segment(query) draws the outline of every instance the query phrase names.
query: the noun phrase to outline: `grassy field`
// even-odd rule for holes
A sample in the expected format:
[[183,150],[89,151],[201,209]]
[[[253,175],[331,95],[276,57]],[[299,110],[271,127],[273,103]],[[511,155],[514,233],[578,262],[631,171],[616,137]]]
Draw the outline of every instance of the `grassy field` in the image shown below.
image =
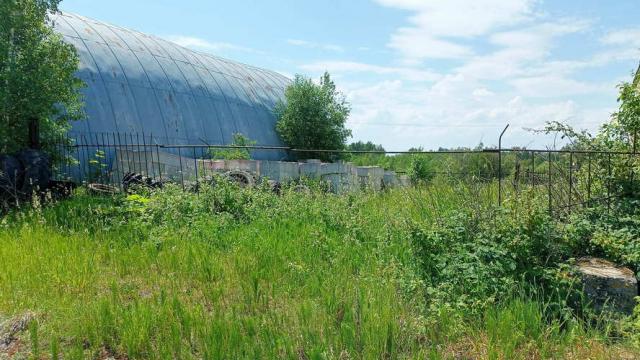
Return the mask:
[[640,356],[633,344],[597,318],[579,315],[567,309],[572,284],[562,266],[542,259],[571,256],[571,244],[565,244],[533,197],[511,202],[504,210],[495,210],[495,185],[433,184],[427,187],[343,196],[286,191],[281,197],[264,190],[237,189],[227,183],[194,195],[170,188],[157,193],[111,198],[92,197],[80,191],[71,199],[44,206],[38,203],[2,217],[0,234],[0,357],[68,359],[96,358],[165,359],[176,358],[409,359],[472,358],[504,359],[571,358],[631,359]]

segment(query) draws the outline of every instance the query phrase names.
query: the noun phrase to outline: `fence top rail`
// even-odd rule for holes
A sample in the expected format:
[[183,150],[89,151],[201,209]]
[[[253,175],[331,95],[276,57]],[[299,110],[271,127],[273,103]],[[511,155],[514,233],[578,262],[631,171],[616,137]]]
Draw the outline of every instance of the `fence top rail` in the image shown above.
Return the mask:
[[582,154],[640,155],[640,152],[596,150],[571,150],[541,149],[524,149],[512,148],[472,150],[432,150],[410,151],[363,150],[340,150],[318,149],[301,149],[282,146],[256,145],[247,146],[235,145],[207,144],[161,144],[139,143],[127,143],[115,144],[111,143],[99,144],[78,143],[69,145],[74,148],[81,147],[128,148],[152,147],[172,149],[185,148],[205,149],[214,148],[244,149],[253,150],[276,150],[307,153],[311,152],[322,153],[376,154],[475,154],[488,153],[509,152],[532,153]]

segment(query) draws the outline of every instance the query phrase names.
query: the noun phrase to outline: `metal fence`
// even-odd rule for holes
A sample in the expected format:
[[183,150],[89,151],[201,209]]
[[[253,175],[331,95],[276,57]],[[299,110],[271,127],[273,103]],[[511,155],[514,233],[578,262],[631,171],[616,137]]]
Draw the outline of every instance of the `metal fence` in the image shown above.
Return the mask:
[[[161,181],[174,181],[187,188],[190,183],[198,182],[214,174],[221,169],[212,158],[212,152],[222,149],[241,149],[249,151],[257,158],[277,158],[279,166],[286,166],[289,159],[306,158],[308,154],[325,154],[337,157],[349,156],[352,160],[361,161],[364,156],[384,158],[381,165],[403,158],[399,155],[409,154],[413,157],[423,157],[432,163],[432,169],[427,172],[430,178],[438,177],[453,181],[483,182],[496,187],[496,203],[501,204],[507,196],[518,196],[525,191],[533,191],[547,198],[549,212],[558,215],[566,214],[578,207],[604,203],[609,209],[615,198],[628,195],[637,188],[637,178],[633,168],[639,158],[637,152],[538,149],[502,149],[500,139],[498,148],[470,150],[414,151],[368,151],[295,149],[281,146],[245,146],[202,144],[187,144],[140,133],[96,133],[88,135],[72,135],[69,141],[57,144],[61,158],[56,169],[56,176],[59,180],[70,179],[82,183],[96,182],[121,187],[121,182],[126,173],[136,173]],[[410,169],[394,167],[399,177]],[[272,162],[266,162],[264,166],[273,166]]]

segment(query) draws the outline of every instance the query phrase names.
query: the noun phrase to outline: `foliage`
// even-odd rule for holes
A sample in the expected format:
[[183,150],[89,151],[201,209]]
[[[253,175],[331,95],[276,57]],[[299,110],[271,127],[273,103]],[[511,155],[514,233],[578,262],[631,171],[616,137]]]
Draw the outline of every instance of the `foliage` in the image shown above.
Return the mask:
[[633,269],[636,273],[640,272],[640,201],[636,198],[626,198],[612,203],[610,207],[605,204],[598,204],[575,213],[567,229],[566,235],[568,239],[580,253],[575,255],[590,255],[610,259],[618,264],[628,266]]
[[27,146],[29,124],[32,119],[38,119],[42,143],[46,150],[53,151],[53,147],[63,138],[69,127],[69,121],[81,119],[83,115],[81,97],[79,90],[84,84],[74,76],[78,65],[78,58],[73,46],[63,42],[61,37],[52,30],[49,14],[56,11],[60,0],[8,0],[0,2],[0,89],[0,153],[14,152]]
[[[215,148],[210,150],[211,156],[214,159],[237,160],[251,160],[251,151],[246,148]],[[233,140],[231,145],[236,146],[254,146],[257,142],[252,140],[240,133],[234,133],[233,136]]]
[[66,358],[381,358],[482,358],[489,354],[496,358],[563,357],[566,353],[585,358],[619,354],[626,346],[607,343],[607,335],[574,318],[566,309],[563,292],[570,280],[560,263],[570,245],[533,197],[520,198],[493,216],[493,186],[471,187],[435,182],[419,188],[335,196],[319,192],[299,193],[286,187],[279,197],[264,188],[246,189],[217,178],[215,187],[202,188],[200,194],[186,193],[176,186],[121,197],[96,199],[80,192],[72,199],[36,209],[12,212],[0,224],[0,314],[19,314],[27,310],[38,313],[37,341],[28,341],[29,334],[23,334],[18,350],[32,354],[55,348]]
[[381,145],[375,144],[370,141],[366,142],[358,141],[353,143],[352,143],[347,146],[347,150],[352,151],[375,151],[384,152],[385,150],[383,146]]
[[[280,136],[287,145],[293,148],[298,149],[343,150],[347,140],[351,135],[351,131],[345,127],[347,119],[350,113],[350,107],[345,98],[337,89],[329,74],[325,73],[317,85],[312,80],[299,75],[295,77],[294,81],[285,91],[286,102],[281,101],[276,105],[275,113],[278,120],[277,125],[277,130]],[[297,155],[306,158],[315,158],[323,160],[329,160],[339,158],[341,154],[334,154],[322,152],[305,152]]]
[[[619,87],[619,110],[612,115],[610,120],[602,125],[599,132],[594,136],[583,130],[579,131],[568,125],[558,122],[550,122],[541,132],[548,133],[558,133],[569,142],[567,149],[603,151],[623,152],[630,153],[640,151],[637,147],[638,135],[640,128],[640,88],[634,83],[623,82]],[[638,190],[638,185],[633,181],[634,177],[630,175],[640,170],[640,162],[637,156],[594,156],[589,181],[593,181],[593,186],[602,190],[608,189],[613,194],[635,194]],[[587,182],[585,170],[578,174],[578,181]]]
[[[561,293],[567,296],[571,281],[564,283],[558,275],[561,270],[558,266],[570,252],[544,207],[536,203],[535,198],[530,197],[521,203],[510,202],[491,219],[465,211],[455,213],[437,225],[422,226],[418,223],[411,225],[411,234],[426,286],[428,301],[439,306],[444,305],[470,312],[481,312],[497,303],[506,301],[523,290],[530,293],[542,291],[548,295]],[[555,306],[566,311],[567,303],[560,303]]]
[[106,181],[106,170],[108,166],[106,162],[106,153],[102,150],[97,149],[89,160],[88,164],[89,168],[89,182],[101,182]]
[[417,155],[412,158],[409,170],[409,176],[413,184],[420,184],[425,183],[430,180],[434,177],[434,170],[427,157]]

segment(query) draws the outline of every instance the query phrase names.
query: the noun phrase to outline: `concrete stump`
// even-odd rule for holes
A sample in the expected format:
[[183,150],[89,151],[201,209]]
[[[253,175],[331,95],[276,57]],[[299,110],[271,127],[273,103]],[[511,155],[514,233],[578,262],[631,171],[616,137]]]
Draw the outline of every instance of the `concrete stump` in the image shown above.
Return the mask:
[[635,298],[638,294],[637,280],[633,271],[624,267],[618,267],[614,263],[598,258],[586,257],[577,260],[577,269],[581,276],[584,287],[584,292],[587,297],[593,304],[597,311],[601,311],[605,309],[627,314],[631,314],[635,305]]

